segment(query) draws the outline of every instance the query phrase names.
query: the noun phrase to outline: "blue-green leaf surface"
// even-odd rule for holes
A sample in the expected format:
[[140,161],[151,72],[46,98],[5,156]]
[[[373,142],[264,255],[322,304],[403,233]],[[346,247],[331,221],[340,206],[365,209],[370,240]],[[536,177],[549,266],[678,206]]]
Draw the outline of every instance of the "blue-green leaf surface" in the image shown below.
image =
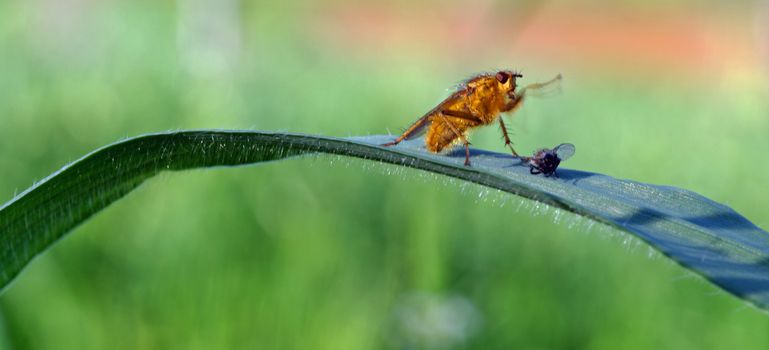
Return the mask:
[[651,185],[588,172],[559,168],[558,178],[533,175],[519,160],[508,155],[472,149],[472,167],[464,167],[464,151],[441,155],[426,153],[419,140],[404,142],[394,147],[379,147],[381,143],[392,140],[392,136],[376,136],[337,138],[297,134],[250,131],[222,131],[204,130],[150,134],[114,143],[98,150],[65,167],[0,207],[0,286],[5,287],[34,258],[75,227],[159,172],[218,166],[235,166],[277,160],[305,154],[326,153],[355,157],[410,167],[465,180],[511,193],[563,209],[633,234],[685,267],[703,276],[723,289],[764,309],[769,308],[769,234],[729,208],[692,192],[673,187]]

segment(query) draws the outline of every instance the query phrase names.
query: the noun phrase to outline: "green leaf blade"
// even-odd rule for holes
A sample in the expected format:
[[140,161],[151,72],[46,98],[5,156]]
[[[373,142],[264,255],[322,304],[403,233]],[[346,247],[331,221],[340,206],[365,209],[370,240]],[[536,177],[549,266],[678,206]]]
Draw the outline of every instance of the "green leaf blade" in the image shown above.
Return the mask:
[[441,155],[426,152],[418,140],[403,142],[397,146],[384,148],[379,145],[393,138],[388,136],[337,138],[272,132],[200,130],[150,134],[118,142],[95,151],[60,170],[0,207],[0,286],[5,287],[33,258],[90,217],[122,197],[159,172],[221,166],[235,166],[273,161],[305,154],[324,153],[355,157],[410,167],[465,180],[518,195],[578,214],[633,234],[685,267],[701,275],[727,291],[765,309],[769,308],[769,234],[729,208],[692,192],[676,188],[615,179],[604,175],[560,168],[558,178],[531,175],[528,168],[509,155],[472,149],[472,167],[464,167],[464,151]]

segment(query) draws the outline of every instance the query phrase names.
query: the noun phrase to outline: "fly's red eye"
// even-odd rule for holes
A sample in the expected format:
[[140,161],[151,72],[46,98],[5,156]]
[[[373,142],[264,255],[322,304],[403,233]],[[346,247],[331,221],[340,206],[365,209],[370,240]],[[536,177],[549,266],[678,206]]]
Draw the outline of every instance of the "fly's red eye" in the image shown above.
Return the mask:
[[504,72],[498,72],[496,75],[496,79],[501,83],[503,84],[507,82],[510,77],[508,73]]

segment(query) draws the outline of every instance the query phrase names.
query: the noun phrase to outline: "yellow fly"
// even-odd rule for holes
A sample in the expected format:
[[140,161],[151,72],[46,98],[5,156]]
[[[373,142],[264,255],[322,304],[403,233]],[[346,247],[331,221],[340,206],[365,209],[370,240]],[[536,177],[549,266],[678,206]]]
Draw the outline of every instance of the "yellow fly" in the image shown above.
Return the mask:
[[457,91],[451,95],[411,125],[405,132],[393,141],[382,145],[391,146],[426,133],[425,141],[426,147],[429,151],[437,153],[447,146],[459,141],[463,142],[466,153],[465,165],[470,166],[469,152],[468,131],[477,127],[491,124],[498,119],[506,146],[510,148],[514,156],[518,157],[518,153],[513,148],[504,121],[499,117],[501,113],[512,112],[520,107],[528,91],[544,91],[558,85],[562,78],[560,74],[548,82],[531,84],[517,91],[517,78],[523,78],[520,73],[505,70],[494,73],[481,74],[470,79],[460,85]]

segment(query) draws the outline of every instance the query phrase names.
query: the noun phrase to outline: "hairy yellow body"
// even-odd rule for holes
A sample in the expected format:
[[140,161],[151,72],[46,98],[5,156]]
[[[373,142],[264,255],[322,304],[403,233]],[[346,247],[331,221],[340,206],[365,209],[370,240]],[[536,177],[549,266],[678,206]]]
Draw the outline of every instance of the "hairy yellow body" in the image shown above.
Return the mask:
[[393,141],[382,145],[387,146],[395,145],[406,139],[411,139],[426,132],[425,143],[427,150],[434,152],[440,152],[447,146],[460,142],[465,143],[466,157],[465,165],[470,165],[469,156],[469,143],[467,139],[467,131],[480,126],[492,124],[498,119],[504,136],[506,146],[510,147],[514,156],[519,156],[513,148],[504,123],[500,117],[501,113],[513,111],[518,108],[523,100],[527,89],[540,89],[555,83],[561,79],[560,75],[549,82],[540,84],[533,84],[524,88],[516,94],[516,79],[523,76],[511,71],[498,71],[500,72],[479,75],[468,80],[459,86],[459,89],[411,125],[405,132]]
[[[482,75],[474,78],[465,83],[463,87],[449,97],[427,115],[428,124],[425,141],[427,149],[433,152],[439,152],[448,146],[466,137],[469,130],[476,127],[490,124],[494,122],[502,112],[508,110],[513,99],[509,94],[515,90],[515,78],[513,77],[503,84],[498,81],[494,75]],[[459,113],[475,118],[463,118]]]

